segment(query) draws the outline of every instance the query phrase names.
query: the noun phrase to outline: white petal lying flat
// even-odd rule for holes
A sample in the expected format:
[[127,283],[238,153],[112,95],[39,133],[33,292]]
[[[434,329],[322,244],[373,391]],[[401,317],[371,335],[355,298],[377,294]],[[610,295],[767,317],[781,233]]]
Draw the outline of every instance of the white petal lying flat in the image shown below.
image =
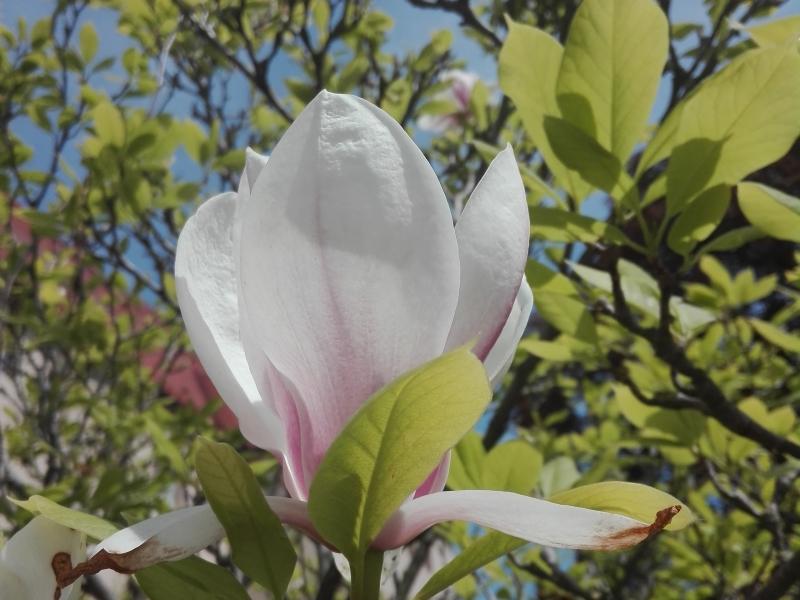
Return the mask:
[[533,306],[533,295],[527,280],[524,276],[507,321],[500,335],[484,361],[484,364],[493,389],[497,386],[511,367],[517,346],[526,329]]
[[279,453],[284,445],[282,431],[276,414],[260,395],[247,363],[240,335],[239,306],[235,276],[233,233],[237,201],[237,194],[229,193],[216,196],[205,202],[187,222],[180,234],[177,247],[175,269],[177,296],[192,344],[209,376],[224,400],[238,418],[242,433],[252,444]]
[[35,597],[31,596],[28,592],[25,585],[20,577],[14,573],[14,571],[0,564],[0,598],[4,598],[20,600],[35,600]]
[[[0,551],[0,580],[4,585],[1,589],[3,600],[52,600],[55,596],[57,584],[52,562],[55,556],[62,553],[68,555],[73,566],[85,559],[85,537],[81,533],[56,523],[43,516],[36,516],[16,534],[10,538]],[[80,588],[80,580],[62,590],[60,600],[67,600],[76,588]],[[5,595],[13,588],[25,591],[15,595]]]
[[[245,209],[241,241],[241,280],[247,319],[254,339],[277,370],[296,387],[299,398],[275,407],[283,420],[296,418],[298,426],[292,434],[301,448],[305,482],[309,482],[327,448],[349,418],[372,393],[402,373],[442,353],[457,300],[459,272],[457,249],[450,214],[438,179],[425,158],[397,123],[377,108],[357,98],[322,92],[309,104],[284,135],[259,176]],[[263,377],[254,361],[250,365],[257,380]]]
[[[553,503],[509,492],[477,490],[473,491],[454,491],[428,495],[404,504],[391,518],[372,546],[381,549],[394,548],[404,545],[431,526],[444,521],[466,521],[538,544],[551,547],[593,550],[614,550],[633,546],[664,527],[675,513],[661,515],[655,524],[647,524],[621,515]],[[664,507],[667,512],[674,507]]]
[[451,349],[477,338],[474,350],[479,359],[485,358],[500,334],[507,320],[518,292],[528,254],[530,223],[524,187],[512,149],[509,145],[492,162],[474,190],[456,225],[461,274],[458,305],[446,347]]
[[[196,553],[221,539],[226,533],[209,504],[204,504],[170,512],[146,520],[119,531],[104,540],[95,547],[93,557],[101,556],[101,550],[110,556],[117,570],[133,572],[161,562],[180,560]],[[316,537],[305,503],[293,499],[277,497],[268,497],[267,502],[281,522]]]
[[156,516],[119,531],[104,540],[96,546],[93,556],[97,556],[103,550],[114,557],[114,563],[121,569],[132,572],[160,562],[180,560],[196,553],[224,537],[224,530],[209,505],[201,505],[182,509]]

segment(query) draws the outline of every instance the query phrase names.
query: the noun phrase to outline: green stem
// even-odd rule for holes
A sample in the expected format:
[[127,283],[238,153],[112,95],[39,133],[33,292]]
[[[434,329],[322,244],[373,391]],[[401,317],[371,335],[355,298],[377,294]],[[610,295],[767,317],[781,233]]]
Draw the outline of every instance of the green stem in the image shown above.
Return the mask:
[[365,555],[355,557],[350,561],[351,571],[351,600],[380,600],[380,588],[383,560],[383,552],[368,550]]

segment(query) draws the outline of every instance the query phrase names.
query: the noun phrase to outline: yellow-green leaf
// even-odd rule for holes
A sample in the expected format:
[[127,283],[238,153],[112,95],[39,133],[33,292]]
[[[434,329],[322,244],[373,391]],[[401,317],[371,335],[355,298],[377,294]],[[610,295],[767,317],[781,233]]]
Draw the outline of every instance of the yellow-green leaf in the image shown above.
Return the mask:
[[745,182],[737,185],[739,206],[747,219],[764,234],[779,239],[800,243],[800,199],[795,198],[780,191],[761,184],[750,182]]
[[704,190],[722,183],[733,185],[748,174],[778,159],[787,152],[800,133],[800,53],[790,45],[772,48],[751,50],[738,57],[719,73],[705,81],[682,109],[679,128],[667,171],[667,194],[668,206],[673,214],[688,203]]
[[558,493],[548,499],[553,502],[625,515],[645,523],[651,523],[659,511],[674,506],[680,506],[681,510],[673,518],[671,522],[665,529],[673,531],[683,529],[696,520],[690,508],[669,494],[645,485],[627,482],[609,481],[582,486]]
[[363,560],[367,550],[387,520],[437,465],[447,450],[451,448],[469,431],[485,409],[491,394],[485,371],[479,360],[467,348],[460,348],[442,356],[400,377],[376,393],[349,422],[329,448],[312,482],[309,500],[309,513],[317,531],[350,559],[352,564]]
[[539,29],[509,21],[509,32],[499,56],[499,81],[502,89],[513,101],[522,118],[525,129],[542,154],[548,166],[560,183],[577,199],[582,199],[588,192],[588,187],[576,173],[570,171],[557,157],[551,147],[544,129],[545,115],[560,116],[560,111],[556,99],[556,83],[564,49],[554,38]]
[[625,161],[642,134],[656,93],[667,56],[669,35],[667,19],[661,9],[651,0],[584,0],[580,5],[571,23],[556,87],[557,100],[563,117],[592,137],[621,162]]

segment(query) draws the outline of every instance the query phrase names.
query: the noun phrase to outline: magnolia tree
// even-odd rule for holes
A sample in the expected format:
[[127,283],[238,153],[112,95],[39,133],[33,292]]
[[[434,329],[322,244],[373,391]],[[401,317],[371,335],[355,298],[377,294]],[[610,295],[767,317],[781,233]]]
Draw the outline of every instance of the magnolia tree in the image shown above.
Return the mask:
[[[795,406],[800,326],[798,138],[800,134],[800,20],[777,1],[708,1],[702,23],[676,21],[676,7],[647,0],[492,2],[412,0],[402,10],[454,23],[404,55],[391,51],[392,15],[359,0],[189,2],[59,2],[50,18],[1,30],[3,238],[3,408],[0,480],[8,539],[0,550],[2,598],[406,598],[411,597],[782,598],[800,584],[800,446]],[[479,76],[450,48],[458,35],[497,66],[491,76]],[[111,17],[118,29],[99,33],[93,22]],[[216,413],[222,402],[236,419]]]

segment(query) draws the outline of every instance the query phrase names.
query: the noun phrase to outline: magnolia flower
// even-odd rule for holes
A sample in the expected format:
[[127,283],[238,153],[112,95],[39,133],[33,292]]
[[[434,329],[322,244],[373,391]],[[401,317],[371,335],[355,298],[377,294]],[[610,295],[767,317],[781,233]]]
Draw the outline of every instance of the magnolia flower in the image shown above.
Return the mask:
[[70,570],[72,566],[80,563],[86,556],[85,538],[81,533],[52,521],[43,516],[38,516],[33,519],[7,542],[0,550],[0,598],[11,600],[66,600],[77,599],[80,595],[80,580],[60,590],[57,584],[56,574]]
[[[468,341],[494,383],[508,368],[531,311],[532,295],[523,274],[528,252],[529,222],[524,189],[512,150],[506,147],[491,163],[454,228],[442,188],[421,151],[390,116],[362,99],[322,92],[312,101],[287,131],[268,160],[249,150],[238,192],[214,196],[185,224],[177,247],[176,282],[179,302],[192,344],[225,402],[237,416],[242,433],[253,444],[274,454],[280,461],[290,498],[267,498],[278,519],[320,540],[306,509],[311,482],[330,445],[355,412],[375,392],[404,373]],[[427,528],[444,520],[464,520],[548,546],[590,549],[622,548],[640,542],[665,524],[664,518],[652,526],[620,515],[555,504],[506,491],[443,491],[450,463],[448,453],[388,522],[372,544],[379,551],[401,547]],[[175,560],[195,553],[225,534],[209,506],[198,506],[162,515],[118,532],[100,544],[81,574],[109,566],[126,573],[163,560]]]
[[437,133],[442,133],[448,129],[461,125],[470,113],[470,101],[473,89],[479,78],[476,74],[457,69],[443,72],[439,79],[448,84],[446,88],[434,96],[434,100],[448,102],[453,105],[453,111],[447,114],[437,115],[423,115],[416,121],[421,130]]

